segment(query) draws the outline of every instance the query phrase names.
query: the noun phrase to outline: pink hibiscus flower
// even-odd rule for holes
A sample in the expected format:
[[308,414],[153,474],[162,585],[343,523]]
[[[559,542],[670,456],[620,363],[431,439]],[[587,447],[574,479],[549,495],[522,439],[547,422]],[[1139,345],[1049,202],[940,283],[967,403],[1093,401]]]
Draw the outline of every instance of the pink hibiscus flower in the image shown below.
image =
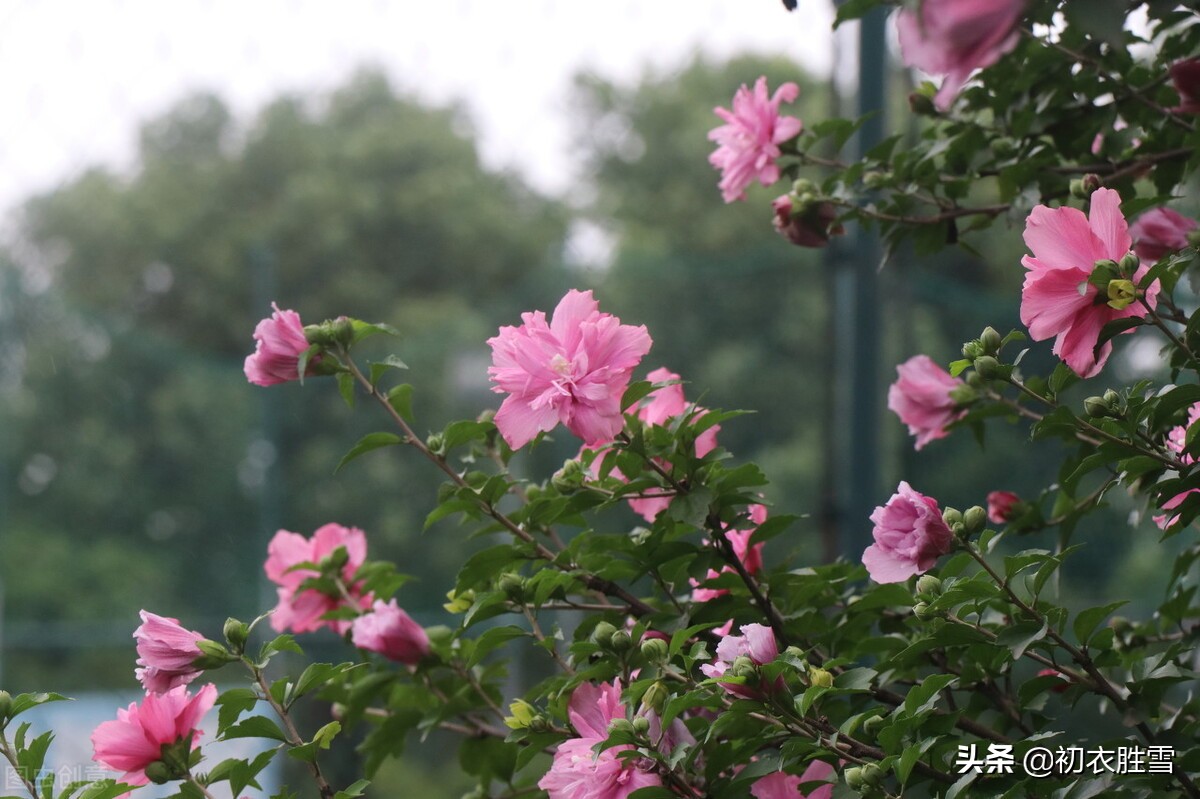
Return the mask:
[[1098,261],[1120,262],[1130,252],[1131,238],[1125,218],[1120,211],[1120,197],[1115,191],[1103,187],[1092,194],[1090,217],[1071,207],[1051,208],[1041,205],[1034,208],[1027,220],[1023,239],[1034,254],[1022,257],[1022,263],[1028,270],[1023,286],[1020,314],[1034,341],[1055,338],[1053,352],[1082,378],[1097,375],[1111,353],[1111,342],[1107,342],[1095,353],[1102,326],[1116,319],[1145,316],[1146,308],[1155,308],[1159,285],[1156,280],[1141,297],[1134,298],[1133,289],[1150,267],[1141,264],[1133,274],[1111,280],[1105,292],[1089,281]]
[[313,631],[328,626],[341,635],[351,627],[351,621],[346,619],[328,620],[321,617],[347,604],[344,597],[327,594],[317,590],[299,588],[305,580],[318,576],[318,572],[308,569],[292,569],[298,564],[307,562],[316,564],[331,554],[340,546],[346,549],[348,559],[340,574],[348,592],[355,598],[359,609],[371,607],[372,595],[361,595],[361,585],[353,583],[353,576],[366,559],[366,540],[362,530],[331,523],[320,527],[310,540],[287,530],[279,530],[270,542],[264,569],[268,578],[279,586],[277,590],[279,602],[271,617],[271,625],[278,632],[289,630],[298,633]]
[[780,103],[794,101],[799,93],[799,86],[792,82],[783,83],[772,96],[768,96],[766,76],[757,79],[753,92],[744,83],[735,93],[732,111],[717,106],[713,112],[727,123],[712,130],[707,137],[719,145],[709,158],[710,163],[722,172],[719,188],[726,203],[745,198],[745,189],[757,179],[762,186],[768,186],[779,180],[781,174],[775,160],[781,156],[780,144],[798,135],[804,126],[799,119],[779,115]]
[[117,719],[104,722],[97,726],[91,735],[94,751],[93,760],[109,768],[124,772],[119,781],[139,787],[150,782],[144,770],[163,756],[163,746],[182,746],[187,752],[195,748],[196,739],[203,733],[196,728],[202,717],[213,707],[218,693],[215,684],[206,684],[194,697],[188,694],[186,686],[181,685],[162,694],[148,693],[140,704],[132,702],[126,709],[117,709]]
[[[1200,419],[1200,403],[1196,403],[1189,410],[1186,424],[1175,427],[1169,432],[1165,443],[1167,448],[1176,454],[1180,461],[1186,464],[1192,464],[1197,461],[1193,456],[1185,452],[1187,430]],[[1200,493],[1200,489],[1190,489],[1174,496],[1162,504],[1161,509],[1168,512],[1173,511],[1179,507],[1187,497],[1193,494]],[[1179,518],[1179,514],[1169,513],[1153,516],[1153,521],[1159,528],[1164,530],[1176,523]]]
[[923,354],[914,356],[896,367],[898,379],[889,387],[887,405],[908,427],[909,433],[916,438],[914,448],[920,450],[931,441],[945,437],[948,433],[945,428],[965,415],[966,410],[960,407],[950,396],[952,391],[965,384],[961,379],[953,377],[930,358]]
[[644,326],[622,325],[617,317],[600,311],[590,291],[570,290],[557,305],[549,322],[542,311],[522,314],[522,327],[506,326],[487,342],[493,349],[493,366],[488,369],[496,393],[509,393],[495,416],[495,425],[510,447],[517,450],[541,432],[549,432],[560,422],[591,446],[610,442],[625,425],[619,404],[634,369],[652,345],[651,339]]
[[[762,551],[765,545],[761,543],[750,545],[750,541],[757,528],[766,521],[768,514],[767,507],[758,503],[749,507],[750,522],[753,526],[748,529],[727,529],[724,534],[726,538],[731,544],[735,555],[742,563],[747,572],[753,576],[763,567]],[[719,588],[701,588],[702,583],[694,579],[689,580],[693,588],[692,600],[696,602],[706,602],[729,593],[729,589]],[[725,565],[719,573],[710,568],[705,577],[705,581],[713,580],[726,573],[737,573],[733,566]]]

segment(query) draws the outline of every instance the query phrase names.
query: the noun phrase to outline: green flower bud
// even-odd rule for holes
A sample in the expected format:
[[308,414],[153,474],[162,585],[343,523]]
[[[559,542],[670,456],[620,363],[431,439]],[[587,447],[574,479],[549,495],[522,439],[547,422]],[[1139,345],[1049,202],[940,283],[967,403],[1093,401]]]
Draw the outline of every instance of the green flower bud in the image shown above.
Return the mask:
[[11,712],[12,706],[12,699],[11,694],[7,691],[0,690],[0,729],[2,729]]
[[490,408],[482,411],[477,417],[476,421],[483,423],[489,423],[493,422],[496,414],[496,410]]
[[512,572],[508,572],[501,575],[497,582],[498,589],[502,591],[512,600],[518,603],[522,601],[524,588],[524,578],[520,575]]
[[878,189],[886,187],[889,181],[889,177],[884,173],[876,171],[869,171],[864,174],[862,179],[865,186],[870,189]]
[[642,706],[649,708],[660,714],[670,696],[670,691],[662,681],[655,681],[642,696]]
[[249,635],[249,626],[245,623],[231,617],[226,620],[223,629],[223,633],[234,652],[242,652]]
[[862,778],[865,785],[872,787],[877,787],[882,783],[884,776],[883,770],[876,763],[866,763],[862,768]]
[[791,193],[797,196],[806,193],[817,193],[821,190],[812,180],[804,178],[799,178],[794,181]]
[[533,732],[538,733],[550,731],[551,725],[547,719],[539,715],[532,720],[529,725],[529,729]]
[[504,723],[511,729],[524,729],[529,727],[537,715],[537,709],[522,699],[518,699],[510,704],[509,710],[512,715],[504,719]]
[[946,507],[943,511],[943,520],[949,527],[961,523],[963,519],[962,513],[953,507]]
[[978,398],[978,394],[976,390],[968,385],[958,385],[948,393],[956,405],[963,406],[969,405],[975,402]]
[[1096,396],[1092,396],[1085,399],[1083,404],[1085,412],[1089,417],[1096,418],[1102,418],[1110,415],[1110,408],[1108,404],[1102,397]]
[[918,620],[927,621],[938,617],[939,614],[931,609],[927,602],[919,601],[913,607],[913,614]]
[[872,737],[877,736],[885,722],[885,716],[875,715],[865,720],[862,726],[863,732]]
[[201,670],[216,669],[238,659],[219,643],[205,639],[197,642],[196,646],[203,653],[192,661],[193,667]]
[[469,590],[460,594],[453,589],[446,593],[446,597],[449,601],[442,606],[451,614],[459,614],[464,613],[472,607],[474,598],[474,590]]
[[1121,259],[1119,263],[1119,267],[1121,274],[1128,277],[1132,277],[1140,266],[1140,259],[1134,252],[1127,252]]
[[987,354],[980,341],[976,340],[972,340],[964,343],[961,350],[963,357],[973,361],[983,355]]
[[1109,299],[1107,305],[1116,310],[1123,310],[1135,301],[1137,296],[1136,289],[1132,281],[1125,279],[1108,281],[1107,290],[1107,295]]
[[855,766],[844,769],[843,776],[847,786],[853,790],[860,791],[865,785],[863,777],[863,767]]
[[632,647],[633,643],[632,638],[628,631],[624,630],[618,630],[611,635],[610,645],[614,652],[621,653],[629,651]]
[[940,595],[942,586],[941,580],[933,575],[925,574],[920,577],[916,584],[916,588],[918,596],[933,597]]
[[1085,188],[1082,178],[1075,178],[1070,180],[1069,185],[1069,191],[1071,196],[1077,199],[1086,199],[1091,195]]
[[444,455],[446,451],[444,436],[440,433],[431,433],[426,440],[426,447],[433,455]]
[[616,718],[611,721],[608,728],[609,732],[623,732],[628,734],[632,734],[635,732],[633,724],[631,721],[625,718]]
[[991,355],[995,355],[1000,349],[1002,345],[1002,338],[998,331],[989,325],[982,332],[979,340],[984,350],[984,354]]
[[1096,173],[1086,173],[1081,177],[1082,185],[1089,199],[1090,195],[1103,185],[1101,178]]
[[642,640],[640,646],[640,650],[643,657],[648,661],[652,663],[661,663],[667,660],[669,653],[669,647],[668,642],[660,638],[654,637],[649,637]]
[[938,112],[933,102],[932,98],[921,92],[914,92],[909,94],[908,99],[911,112],[915,115],[922,116],[936,116]]
[[976,373],[985,380],[989,380],[998,379],[1003,377],[999,361],[994,357],[985,355],[974,359],[974,366]]
[[980,389],[985,385],[985,381],[983,379],[978,373],[972,371],[967,374],[965,379],[968,386],[976,389]]
[[156,760],[145,767],[144,772],[147,778],[155,784],[164,784],[175,778],[170,767],[161,761]]
[[757,675],[757,666],[751,658],[743,655],[736,658],[731,665],[728,671],[730,676],[752,678]]
[[562,468],[555,472],[551,479],[551,484],[562,493],[572,493],[581,487],[586,477],[582,464],[577,460],[572,459],[564,462]]
[[975,534],[983,530],[987,522],[987,517],[986,510],[979,506],[972,506],[963,513],[963,523],[968,534]]
[[335,342],[327,323],[321,324],[312,324],[303,326],[303,332],[307,341],[311,344],[318,345],[324,347],[332,346]]
[[611,646],[613,635],[617,632],[617,628],[612,624],[606,621],[601,621],[595,627],[591,635],[591,640],[598,645],[606,649]]
[[834,679],[832,673],[822,668],[816,667],[810,667],[808,670],[808,675],[811,685],[817,687],[832,687]]
[[639,734],[646,734],[649,730],[650,726],[649,719],[639,716],[632,720],[632,726],[634,731]]
[[1127,409],[1127,405],[1125,399],[1116,391],[1112,389],[1107,389],[1103,395],[1103,400],[1107,403],[1110,410],[1117,416],[1123,415]]

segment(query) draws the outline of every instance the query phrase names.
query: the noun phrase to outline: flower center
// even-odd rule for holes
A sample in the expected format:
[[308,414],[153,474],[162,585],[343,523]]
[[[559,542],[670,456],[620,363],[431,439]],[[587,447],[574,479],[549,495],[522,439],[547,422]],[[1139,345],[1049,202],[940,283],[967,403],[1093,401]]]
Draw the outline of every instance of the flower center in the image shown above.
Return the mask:
[[1108,305],[1115,310],[1123,310],[1136,300],[1136,289],[1134,285],[1130,280],[1122,279],[1109,281],[1107,288],[1107,294],[1109,298]]

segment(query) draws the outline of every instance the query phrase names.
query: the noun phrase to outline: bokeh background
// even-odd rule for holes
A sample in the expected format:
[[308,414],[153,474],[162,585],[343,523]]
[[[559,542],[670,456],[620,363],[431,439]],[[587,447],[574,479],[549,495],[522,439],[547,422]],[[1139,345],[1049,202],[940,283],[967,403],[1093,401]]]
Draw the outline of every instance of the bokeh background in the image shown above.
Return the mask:
[[[331,4],[308,0],[46,3],[0,2],[0,105],[7,119],[0,149],[0,483],[0,685],[11,691],[134,692],[132,630],[143,607],[216,637],[227,614],[250,619],[275,602],[261,571],[266,542],[280,527],[307,534],[330,520],[366,529],[373,557],[390,558],[419,579],[404,588],[401,603],[426,625],[450,622],[440,605],[469,541],[451,524],[421,529],[437,492],[437,474],[400,452],[370,453],[335,475],[332,467],[360,435],[384,425],[368,407],[349,412],[331,385],[319,380],[267,390],[248,385],[241,372],[254,326],[275,301],[311,322],[344,314],[399,327],[403,339],[378,344],[408,361],[419,430],[499,405],[488,389],[486,339],[527,309],[550,310],[567,288],[594,288],[604,310],[648,327],[656,343],[641,372],[667,365],[706,406],[756,411],[724,426],[720,441],[738,457],[759,461],[773,481],[765,496],[775,509],[804,517],[767,555],[799,565],[859,553],[870,522],[844,513],[848,493],[881,504],[901,477],[952,506],[978,504],[995,488],[1031,495],[1054,479],[1050,459],[1002,422],[989,428],[986,452],[964,431],[919,453],[882,402],[895,363],[921,351],[946,364],[988,322],[1003,331],[1017,325],[1021,220],[1011,220],[935,256],[896,251],[880,273],[877,476],[860,483],[843,468],[847,397],[835,378],[850,366],[832,336],[848,319],[833,290],[850,250],[799,250],[771,232],[769,202],[780,190],[753,188],[746,203],[723,204],[708,159],[714,108],[761,74],[803,86],[794,114],[809,122],[852,108],[857,58],[853,25],[834,36],[830,3],[805,0],[789,15],[777,0],[613,0],[603,3],[386,2]],[[1143,584],[1162,567],[1162,552],[1130,543],[1129,506],[1117,497],[1061,590],[1093,604]],[[382,771],[374,795],[458,796],[464,782],[434,739]],[[566,432],[517,463],[531,477],[544,478],[578,447]],[[898,124],[913,77],[895,68],[886,77],[890,129]],[[317,658],[345,658],[349,652],[331,634],[305,640]],[[1120,377],[1145,368],[1147,352],[1115,360]],[[1050,365],[1045,346],[1026,356],[1032,368]],[[353,768],[350,738],[337,755]]]

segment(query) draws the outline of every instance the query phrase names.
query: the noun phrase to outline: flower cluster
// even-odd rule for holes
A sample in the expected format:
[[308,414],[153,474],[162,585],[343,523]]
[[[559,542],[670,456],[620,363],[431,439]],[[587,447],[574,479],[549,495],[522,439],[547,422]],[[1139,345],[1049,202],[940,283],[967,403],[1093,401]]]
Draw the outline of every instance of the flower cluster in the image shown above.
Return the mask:
[[[372,606],[373,596],[361,594],[361,583],[355,583],[355,575],[366,559],[366,539],[362,530],[331,523],[320,527],[310,540],[287,530],[279,530],[268,544],[268,557],[264,564],[265,575],[277,585],[278,604],[271,617],[271,626],[278,631],[310,632],[327,626],[341,635],[351,627],[351,621],[325,617],[346,605],[356,610]],[[303,587],[304,581],[320,576],[322,561],[333,556],[339,548],[345,552],[345,563],[337,573],[341,584],[340,589],[325,591]]]

